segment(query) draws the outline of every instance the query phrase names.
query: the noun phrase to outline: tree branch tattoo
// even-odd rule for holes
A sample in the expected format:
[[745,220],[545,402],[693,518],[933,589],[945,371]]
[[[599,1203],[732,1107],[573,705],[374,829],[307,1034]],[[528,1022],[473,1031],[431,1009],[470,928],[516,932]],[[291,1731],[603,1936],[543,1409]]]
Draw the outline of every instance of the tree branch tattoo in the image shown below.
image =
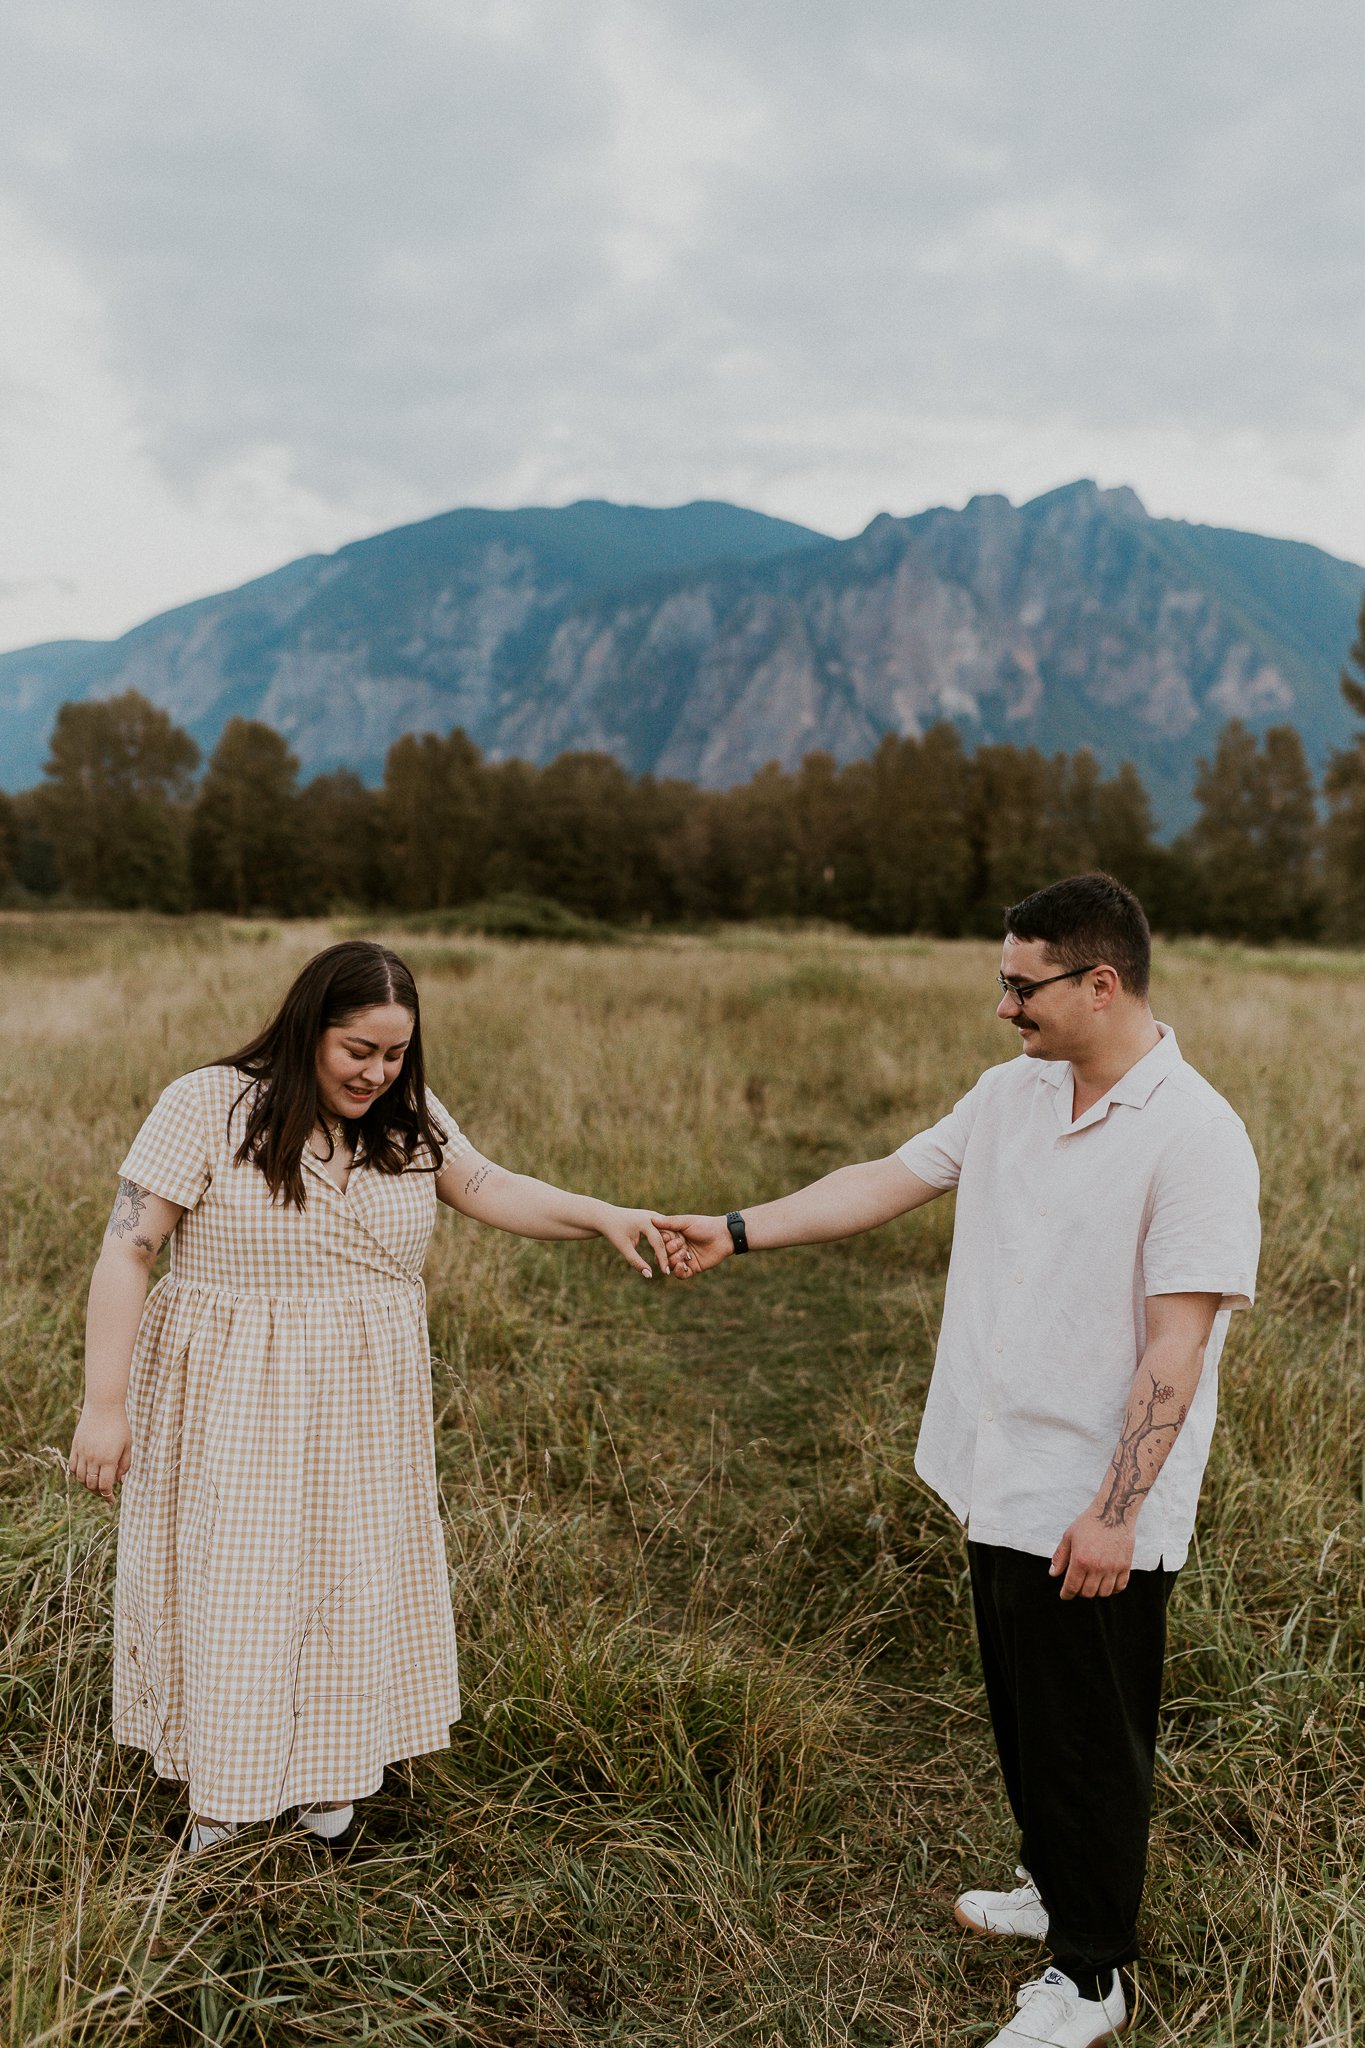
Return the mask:
[[1186,1417],[1188,1408],[1183,1403],[1174,1419],[1157,1421],[1157,1410],[1176,1398],[1173,1386],[1159,1383],[1152,1373],[1150,1394],[1137,1418],[1125,1426],[1112,1460],[1109,1490],[1100,1509],[1100,1520],[1106,1528],[1123,1528],[1135,1503],[1140,1504],[1153,1484]]
[[104,1235],[124,1240],[130,1239],[137,1248],[155,1256],[161,1251],[169,1240],[170,1232],[162,1237],[159,1244],[143,1228],[143,1213],[147,1199],[146,1191],[129,1179],[120,1179],[118,1192]]

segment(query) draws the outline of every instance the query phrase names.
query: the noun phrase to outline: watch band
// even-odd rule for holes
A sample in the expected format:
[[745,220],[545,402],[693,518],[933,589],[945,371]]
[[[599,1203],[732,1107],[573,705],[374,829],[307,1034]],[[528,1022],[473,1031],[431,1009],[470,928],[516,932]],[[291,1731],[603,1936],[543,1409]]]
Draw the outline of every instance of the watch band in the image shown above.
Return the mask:
[[743,1254],[749,1251],[749,1247],[744,1219],[741,1212],[734,1210],[727,1214],[725,1220],[731,1236],[735,1254]]

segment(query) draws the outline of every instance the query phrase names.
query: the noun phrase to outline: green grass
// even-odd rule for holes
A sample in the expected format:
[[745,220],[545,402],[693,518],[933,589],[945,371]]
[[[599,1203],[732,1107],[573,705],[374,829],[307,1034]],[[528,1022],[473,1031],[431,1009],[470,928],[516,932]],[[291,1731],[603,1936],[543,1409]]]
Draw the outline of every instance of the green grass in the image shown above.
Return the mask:
[[504,939],[611,944],[621,942],[622,929],[595,918],[582,915],[553,900],[533,895],[506,893],[451,908],[415,912],[385,921],[383,913],[368,919],[348,920],[346,929],[365,936],[382,924],[390,932],[447,935],[464,933]]
[[[429,1262],[438,1441],[467,1711],[449,1752],[390,1774],[349,1863],[324,1862],[289,1833],[257,1829],[194,1865],[175,1859],[159,1828],[169,1798],[108,1735],[113,1516],[67,1488],[59,1463],[78,1399],[83,1292],[126,1141],[164,1079],[242,1039],[329,928],[68,917],[0,919],[0,1195],[6,1463],[0,1542],[0,1955],[9,2043],[450,2043],[648,2048],[978,2042],[1003,2021],[1033,1958],[959,1935],[948,1915],[957,1888],[1010,1870],[1014,1851],[978,1690],[960,1534],[911,1469],[952,1229],[946,1203],[855,1243],[736,1262],[687,1289],[640,1283],[605,1247],[534,1248],[444,1217]],[[1358,961],[1178,946],[1158,959],[1158,1010],[1248,1118],[1265,1170],[1263,1305],[1234,1330],[1198,1548],[1177,1589],[1138,2026],[1146,2042],[1336,2044],[1365,2039],[1365,1389],[1361,1344],[1362,1035],[1348,985]],[[992,1017],[994,949],[771,930],[547,948],[392,929],[421,978],[434,1085],[494,1158],[615,1197],[713,1209],[775,1192],[843,1160],[883,1152],[937,1113],[1009,1044]]]

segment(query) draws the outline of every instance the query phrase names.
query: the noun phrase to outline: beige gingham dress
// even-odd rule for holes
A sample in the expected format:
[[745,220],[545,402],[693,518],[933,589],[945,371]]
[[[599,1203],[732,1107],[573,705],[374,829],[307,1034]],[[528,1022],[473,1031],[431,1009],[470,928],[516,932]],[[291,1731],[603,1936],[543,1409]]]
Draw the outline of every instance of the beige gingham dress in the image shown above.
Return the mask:
[[[222,1065],[183,1076],[164,1091],[121,1165],[121,1176],[187,1210],[172,1238],[170,1272],[150,1293],[138,1333],[128,1397],[133,1453],[120,1511],[115,1619],[114,1735],[150,1753],[160,1774],[187,1784],[191,1811],[239,1823],[268,1818],[295,1804],[352,1800],[377,1790],[385,1763],[445,1747],[460,1709],[453,1621],[435,1474],[429,1345],[421,1271],[437,1205],[429,1159],[396,1176],[358,1164],[343,1193],[304,1151],[307,1199],[302,1211],[272,1200],[262,1172],[235,1162],[254,1082]],[[431,1106],[447,1158],[472,1149],[433,1096]]]

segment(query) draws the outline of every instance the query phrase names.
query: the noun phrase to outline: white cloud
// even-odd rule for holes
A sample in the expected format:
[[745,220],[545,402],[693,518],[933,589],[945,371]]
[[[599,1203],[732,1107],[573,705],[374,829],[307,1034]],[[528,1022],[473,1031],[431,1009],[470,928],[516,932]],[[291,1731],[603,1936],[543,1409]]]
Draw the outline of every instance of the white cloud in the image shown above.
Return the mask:
[[[100,305],[72,259],[8,208],[0,206],[0,273],[8,282],[0,301],[0,646],[122,630],[150,613],[215,585],[229,584],[300,552],[338,545],[354,531],[354,515],[297,482],[289,450],[249,444],[178,482],[150,456],[129,387],[110,368],[106,325]],[[414,500],[393,508],[402,517]]]
[[986,488],[1023,496],[1083,472],[1134,483],[1155,509],[1301,535],[1364,558],[1365,190],[1354,141],[1365,22],[1338,0],[1303,15],[1274,0],[1210,0],[1198,10],[1147,0],[1117,11],[1069,0],[908,11],[901,0],[604,1],[588,10],[564,0],[339,0],[322,15],[237,0],[197,12],[160,0],[17,0],[0,29],[0,200],[9,288],[1,315],[0,645],[52,633],[117,630],[164,604],[381,525],[456,504],[725,495],[836,530]]

